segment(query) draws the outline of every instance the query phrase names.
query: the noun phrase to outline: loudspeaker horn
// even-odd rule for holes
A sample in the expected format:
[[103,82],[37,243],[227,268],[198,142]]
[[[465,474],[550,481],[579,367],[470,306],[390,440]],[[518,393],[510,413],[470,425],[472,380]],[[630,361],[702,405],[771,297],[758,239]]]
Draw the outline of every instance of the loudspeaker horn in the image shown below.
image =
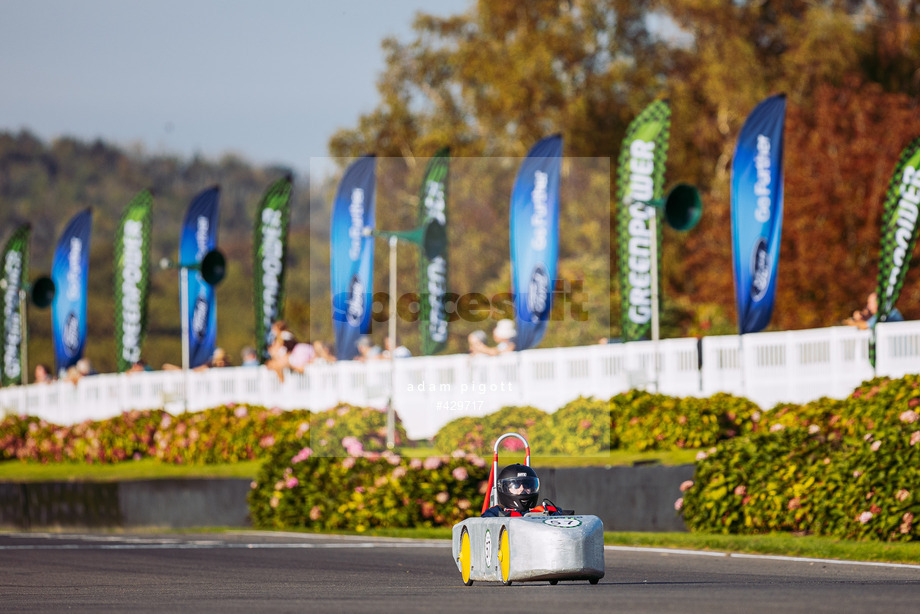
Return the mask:
[[215,286],[219,284],[225,276],[226,272],[226,260],[222,253],[218,250],[214,249],[205,254],[200,266],[202,277],[208,284]]
[[38,307],[43,309],[49,307],[53,301],[56,290],[55,285],[52,279],[48,277],[41,277],[32,284],[31,291],[31,301]]
[[664,201],[663,206],[666,222],[669,226],[678,231],[687,231],[696,226],[702,215],[702,202],[698,189],[694,186],[688,184],[680,183],[675,186],[668,194]]

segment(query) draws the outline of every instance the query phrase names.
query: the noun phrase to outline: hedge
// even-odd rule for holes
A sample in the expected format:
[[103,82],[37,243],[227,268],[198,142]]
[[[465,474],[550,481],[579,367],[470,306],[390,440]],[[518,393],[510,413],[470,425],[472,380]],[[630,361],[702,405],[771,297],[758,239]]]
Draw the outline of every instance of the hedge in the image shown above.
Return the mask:
[[[90,421],[63,427],[32,417],[11,416],[0,422],[0,458],[50,462],[72,461],[105,463],[150,457],[173,463],[217,463],[262,458],[275,442],[299,440],[306,434],[312,449],[321,454],[342,454],[384,450],[386,441],[385,412],[343,405],[315,414],[305,410],[285,411],[256,406],[230,404],[203,411],[173,416],[161,410],[127,412],[110,420]],[[532,407],[507,407],[482,418],[459,418],[444,426],[432,440],[436,451],[447,455],[458,449],[472,454],[490,456],[494,441],[502,434],[513,431],[523,434],[541,454],[572,455],[595,454],[618,448],[644,450],[709,446],[720,440],[757,427],[750,417],[758,412],[751,402],[728,395],[715,395],[707,399],[681,399],[642,392],[628,392],[607,401],[580,397],[551,414]],[[405,432],[397,416],[396,445],[407,443]],[[521,443],[511,438],[505,444],[512,450]]]
[[[257,526],[362,530],[374,526],[445,526],[474,513],[482,499],[487,472],[480,456],[488,456],[494,439],[508,431],[520,431],[541,454],[592,454],[615,448],[638,449],[699,448],[695,480],[682,485],[683,495],[675,504],[692,530],[745,533],[790,531],[848,538],[911,540],[920,538],[914,519],[920,512],[920,375],[896,379],[878,378],[865,382],[844,400],[821,399],[803,405],[781,404],[764,413],[748,400],[725,394],[682,399],[632,390],[607,400],[579,398],[550,415],[532,407],[508,407],[483,418],[463,418],[449,423],[433,438],[434,446],[446,456],[411,461],[385,452],[386,414],[380,410],[342,405],[318,414],[235,404],[175,417],[161,410],[129,412],[109,420],[59,426],[34,417],[12,415],[0,421],[0,458],[7,460],[113,462],[148,457],[179,463],[203,463],[268,458],[249,498]],[[406,443],[405,432],[397,418],[397,446]]]
[[[343,405],[315,414],[305,410],[284,411],[257,406],[231,404],[199,412],[171,415],[161,410],[131,411],[107,420],[84,422],[69,426],[61,426],[30,416],[8,416],[0,422],[0,458],[39,462],[73,462],[108,463],[152,457],[170,463],[222,463],[263,458],[276,443],[305,441],[321,454],[344,455],[351,451],[382,451],[386,446],[386,413],[380,410]],[[405,431],[397,416],[395,435],[398,446],[406,441]]]
[[[458,449],[469,453],[491,458],[494,443],[500,435],[510,432],[517,432],[530,441],[543,426],[548,416],[546,412],[530,406],[509,406],[482,417],[464,417],[453,420],[440,429],[432,439],[433,447],[442,454],[449,454]],[[521,441],[509,439],[503,443],[510,449],[517,449]]]
[[532,407],[507,407],[481,418],[459,418],[445,425],[433,439],[434,448],[444,454],[458,448],[470,453],[490,455],[494,441],[502,434],[511,431],[520,432],[540,454],[571,455],[597,454],[614,449],[626,449],[640,451],[708,447],[721,440],[754,430],[756,425],[751,419],[761,412],[753,402],[727,394],[716,394],[708,398],[678,398],[641,391],[632,391],[614,396],[608,401],[580,397],[550,415]]
[[381,527],[395,528],[449,526],[478,513],[487,486],[488,468],[481,458],[463,453],[450,456],[410,460],[391,453],[362,452],[343,457],[319,456],[309,447],[296,442],[286,442],[276,446],[262,467],[248,498],[251,519],[257,528],[280,529],[364,530]]
[[695,479],[682,485],[683,495],[675,504],[692,530],[729,533],[755,533],[785,531],[836,537],[895,541],[920,539],[920,531],[914,521],[920,514],[920,415],[915,409],[920,405],[920,376],[908,376],[899,380],[875,379],[862,385],[843,401],[824,399],[799,407],[783,405],[759,417],[753,434],[725,441],[698,455]]

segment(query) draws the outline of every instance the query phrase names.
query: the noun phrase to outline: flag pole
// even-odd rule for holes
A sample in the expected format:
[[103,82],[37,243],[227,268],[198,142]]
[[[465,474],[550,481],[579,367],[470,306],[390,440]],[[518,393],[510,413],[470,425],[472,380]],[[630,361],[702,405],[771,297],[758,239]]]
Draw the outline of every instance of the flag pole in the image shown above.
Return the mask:
[[[28,369],[29,365],[28,358],[28,341],[27,334],[28,332],[26,306],[26,291],[20,287],[19,291],[21,335],[20,342],[21,380],[23,386],[27,386],[29,381],[28,376]],[[28,413],[28,396],[26,393],[26,413]]]
[[181,323],[182,359],[183,383],[183,393],[184,411],[187,412],[189,407],[188,399],[190,352],[188,300],[188,268],[184,266],[180,266],[180,302],[182,314]]
[[395,386],[395,350],[397,346],[396,335],[397,331],[396,320],[396,286],[397,264],[397,251],[398,237],[392,234],[389,238],[389,258],[390,262],[389,297],[389,337],[391,346],[390,353],[390,393],[387,406],[386,445],[388,449],[393,449],[395,445],[395,421],[394,408]]

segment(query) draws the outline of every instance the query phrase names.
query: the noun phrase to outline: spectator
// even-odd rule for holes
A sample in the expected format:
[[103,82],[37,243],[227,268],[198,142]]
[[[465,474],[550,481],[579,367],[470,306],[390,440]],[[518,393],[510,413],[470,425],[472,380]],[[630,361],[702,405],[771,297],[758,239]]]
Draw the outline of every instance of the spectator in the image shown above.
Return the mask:
[[384,349],[379,358],[388,359],[391,357],[391,351],[393,358],[406,358],[412,356],[411,351],[403,345],[398,346],[393,350],[391,341],[389,336],[386,336],[384,340]]
[[293,348],[287,355],[288,359],[287,364],[290,369],[299,373],[303,373],[307,365],[311,364],[315,358],[315,350],[312,344],[305,342],[300,342],[295,344]]
[[265,364],[270,369],[278,375],[280,381],[284,381],[284,370],[290,367],[290,354],[294,349],[298,343],[292,331],[288,330],[282,322],[277,329],[271,345],[268,349],[269,357]]
[[281,382],[285,380],[285,371],[291,370],[302,374],[306,367],[316,359],[316,351],[313,344],[306,342],[299,342],[294,335],[283,322],[279,321],[272,327],[275,331],[272,344],[269,350],[270,358],[265,364],[270,369],[275,372]]
[[[228,367],[232,365],[226,352],[222,347],[216,347],[213,352],[211,358],[207,364],[207,367],[215,368]],[[200,369],[203,367],[197,367]]]
[[54,378],[50,369],[47,365],[39,363],[36,366],[34,370],[34,383],[53,383]]
[[255,348],[246,345],[241,351],[241,366],[247,367],[256,366],[260,366],[260,362]]
[[75,365],[72,365],[64,370],[63,374],[62,379],[71,383],[77,385],[79,380],[81,379],[82,375]]
[[89,358],[85,357],[81,357],[77,362],[75,366],[77,370],[81,376],[86,376],[95,375],[99,373],[93,366]]
[[493,338],[497,344],[496,349],[498,354],[515,350],[516,332],[514,322],[509,319],[502,319],[497,324],[493,332]]
[[331,348],[319,340],[313,342],[313,345],[315,353],[315,358],[313,362],[330,364],[336,362],[336,358]]
[[863,307],[863,308],[853,312],[852,316],[844,320],[843,324],[864,328],[868,327],[865,324],[871,316],[868,306]]
[[[873,329],[878,320],[878,298],[877,293],[873,292],[868,295],[866,307],[862,310],[854,312],[853,316],[845,322],[854,326],[862,330]],[[887,322],[896,322],[903,321],[904,317],[897,308],[893,306],[886,319]]]
[[491,349],[486,345],[487,335],[483,330],[478,330],[468,334],[469,353],[474,355],[479,354],[489,354]]
[[[210,368],[227,367],[232,366],[228,358],[224,349],[220,347],[216,347],[208,361],[191,369],[195,371],[204,371]],[[163,370],[181,370],[182,367],[169,363],[165,363],[161,366]]]
[[269,336],[269,341],[266,352],[268,360],[280,358],[281,347],[284,347],[285,351],[293,347],[292,339],[293,341],[293,334],[288,328],[285,320],[277,320],[271,325]]
[[502,319],[497,324],[493,332],[493,338],[497,344],[496,347],[490,347],[485,342],[485,337],[483,331],[476,331],[468,336],[468,340],[470,344],[470,350],[472,354],[477,354],[496,355],[515,350],[515,344],[516,332],[513,321],[509,319]]
[[139,360],[133,363],[126,372],[128,373],[143,372],[148,372],[152,370],[143,359],[139,359]]
[[362,362],[379,358],[381,353],[379,346],[374,345],[370,336],[366,335],[362,335],[356,342],[358,353],[354,360]]
[[76,385],[77,383],[82,377],[99,374],[92,365],[91,361],[87,357],[82,357],[72,366],[67,369],[65,375],[65,379]]

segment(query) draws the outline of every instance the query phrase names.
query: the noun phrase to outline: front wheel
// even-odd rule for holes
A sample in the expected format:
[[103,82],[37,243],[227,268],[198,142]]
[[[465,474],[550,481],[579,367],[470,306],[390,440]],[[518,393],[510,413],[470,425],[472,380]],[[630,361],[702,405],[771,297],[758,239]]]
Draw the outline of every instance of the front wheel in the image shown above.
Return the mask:
[[499,549],[498,554],[500,574],[500,579],[506,586],[511,584],[510,575],[510,552],[509,533],[506,527],[502,527],[499,540]]
[[471,550],[469,534],[465,528],[464,528],[461,535],[460,552],[458,559],[460,566],[463,583],[467,586],[473,585],[473,581],[471,578]]

